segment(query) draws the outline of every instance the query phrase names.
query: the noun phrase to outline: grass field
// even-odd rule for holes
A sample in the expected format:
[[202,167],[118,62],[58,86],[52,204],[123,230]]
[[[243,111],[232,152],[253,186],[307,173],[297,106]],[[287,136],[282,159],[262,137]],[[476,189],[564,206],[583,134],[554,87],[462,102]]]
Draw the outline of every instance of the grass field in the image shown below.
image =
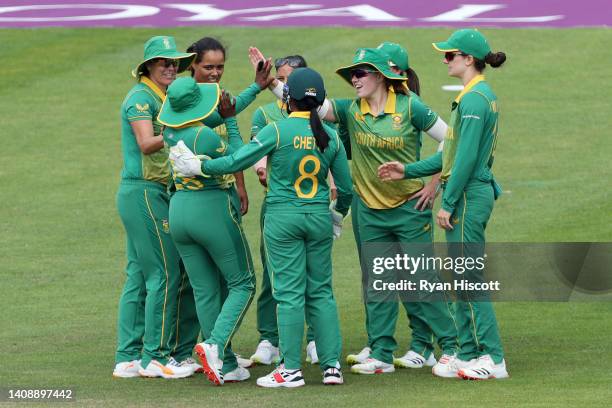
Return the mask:
[[[179,381],[112,379],[117,303],[124,278],[124,233],[114,206],[120,171],[119,105],[133,82],[129,73],[142,56],[142,45],[152,34],[174,34],[181,49],[204,35],[217,36],[230,46],[223,85],[236,94],[253,80],[245,49],[254,44],[273,56],[301,53],[326,79],[330,96],[352,96],[352,89],[332,72],[352,59],[355,48],[392,40],[405,44],[421,81],[424,99],[447,120],[452,94],[441,90],[442,84],[455,84],[429,43],[448,37],[449,29],[316,29],[180,28],[172,29],[69,29],[1,30],[0,110],[4,151],[0,171],[2,205],[0,209],[0,250],[2,286],[0,347],[2,351],[0,387],[75,387],[79,406],[268,406],[286,403],[292,406],[509,406],[606,406],[612,398],[611,303],[501,303],[497,309],[511,380],[476,383],[437,379],[427,370],[404,370],[392,375],[372,377],[346,374],[346,386],[323,389],[318,368],[306,367],[307,388],[285,391],[258,389],[253,382],[214,388],[201,376]],[[484,30],[494,48],[509,54],[505,67],[487,74],[501,102],[502,117],[495,166],[496,175],[507,193],[498,201],[488,229],[489,242],[612,241],[612,198],[610,192],[612,146],[609,90],[612,79],[609,29],[537,30]],[[335,287],[340,313],[345,353],[360,350],[366,342],[354,241],[347,221],[344,234],[334,247]],[[253,250],[259,246],[258,214],[263,192],[250,172],[247,176],[251,205],[243,224]],[[256,345],[255,308],[251,308],[234,342],[237,352],[250,354]],[[246,137],[253,108],[273,98],[264,93],[240,118],[240,128]],[[406,319],[401,317],[397,332],[402,354],[410,336]],[[254,368],[252,378],[268,373],[269,368]],[[426,153],[434,146],[426,140]],[[443,239],[439,229],[435,239]]]

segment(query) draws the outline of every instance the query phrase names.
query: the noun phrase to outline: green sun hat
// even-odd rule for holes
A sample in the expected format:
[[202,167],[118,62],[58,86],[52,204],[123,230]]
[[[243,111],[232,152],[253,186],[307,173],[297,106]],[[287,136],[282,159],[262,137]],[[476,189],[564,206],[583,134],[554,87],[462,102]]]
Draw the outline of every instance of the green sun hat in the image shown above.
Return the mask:
[[132,75],[136,78],[140,77],[145,63],[156,58],[162,58],[175,59],[179,60],[179,63],[177,71],[179,73],[185,71],[191,64],[195,57],[195,53],[186,53],[178,52],[174,38],[170,36],[156,36],[149,39],[144,46],[144,60],[132,71]]
[[491,50],[487,40],[478,30],[472,29],[462,29],[455,31],[445,42],[440,42],[432,43],[433,47],[438,51],[443,52],[449,52],[460,51],[466,54],[471,55],[478,59],[483,60]]
[[391,62],[402,71],[407,71],[409,68],[409,57],[406,49],[400,45],[396,43],[390,42],[383,42],[376,48],[381,50],[388,55]]
[[386,53],[379,49],[371,48],[359,48],[356,52],[351,65],[337,69],[335,72],[352,85],[350,71],[358,67],[370,66],[379,72],[388,79],[405,81],[406,78],[393,72],[390,67],[390,63],[393,64]]
[[297,68],[288,76],[287,84],[289,95],[296,100],[301,100],[308,96],[312,96],[321,104],[325,99],[326,93],[323,79],[319,73],[310,68]]
[[199,84],[191,77],[182,77],[177,79],[168,87],[166,97],[159,114],[158,121],[163,124],[170,127],[179,127],[191,122],[200,121],[209,116],[214,111],[218,104],[220,95],[220,89],[218,83],[205,83]]

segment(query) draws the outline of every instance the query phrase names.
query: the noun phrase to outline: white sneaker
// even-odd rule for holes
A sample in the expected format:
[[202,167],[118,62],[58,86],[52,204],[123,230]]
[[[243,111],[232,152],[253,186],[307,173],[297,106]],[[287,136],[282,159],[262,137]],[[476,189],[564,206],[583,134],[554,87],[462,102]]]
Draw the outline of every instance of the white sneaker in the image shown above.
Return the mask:
[[373,374],[392,373],[396,370],[393,364],[389,364],[373,358],[368,358],[364,363],[356,364],[351,367],[351,372],[359,374]]
[[417,353],[410,349],[405,355],[399,358],[394,358],[394,363],[395,367],[400,368],[421,368],[424,366],[428,366],[430,367],[435,365],[437,362],[432,352],[427,360],[421,355]]
[[361,364],[365,362],[369,357],[371,353],[371,349],[368,347],[364,347],[359,353],[355,354],[351,354],[347,355],[347,363],[350,364]]
[[161,377],[167,379],[171,379],[184,378],[193,375],[194,371],[189,367],[181,367],[174,359],[170,359],[166,365],[164,365],[153,359],[144,369],[140,368],[139,372],[141,376],[150,378]]
[[238,382],[244,381],[250,378],[250,371],[242,367],[238,366],[236,369],[228,373],[224,374],[224,381],[225,383]]
[[223,385],[224,381],[222,371],[223,361],[218,358],[218,346],[215,344],[210,344],[202,342],[197,344],[195,347],[195,351],[199,357],[203,367],[206,376],[214,385]]
[[464,361],[459,359],[454,355],[443,354],[438,361],[432,368],[432,374],[439,377],[446,378],[458,378],[458,371],[463,368],[466,368],[472,365],[477,359],[473,359],[468,361]]
[[253,361],[249,359],[244,358],[240,355],[239,354],[235,354],[236,359],[239,367],[245,368],[249,368],[253,365]]
[[257,385],[262,387],[271,388],[277,388],[281,387],[292,388],[304,386],[305,382],[301,370],[289,370],[285,369],[284,364],[281,364],[273,371],[268,375],[257,379]]
[[485,355],[480,357],[469,367],[463,368],[458,371],[458,376],[466,380],[476,380],[499,379],[503,379],[509,377],[506,367],[505,360],[498,364],[494,363],[490,355]]
[[306,349],[306,362],[313,364],[318,364],[319,360],[317,352],[316,347],[315,341],[311,341],[307,344]]
[[255,353],[251,357],[250,359],[254,365],[255,364],[269,365],[280,359],[279,348],[274,346],[267,340],[262,340],[258,345]]
[[139,370],[142,369],[140,364],[141,360],[131,360],[133,361],[117,363],[113,371],[113,377],[120,378],[127,378],[140,377]]
[[343,376],[340,368],[340,364],[338,362],[335,367],[329,367],[323,371],[323,385],[338,385],[343,384]]
[[202,373],[203,371],[203,367],[195,361],[195,359],[191,357],[189,357],[177,364],[182,367],[190,367],[193,371],[195,373]]

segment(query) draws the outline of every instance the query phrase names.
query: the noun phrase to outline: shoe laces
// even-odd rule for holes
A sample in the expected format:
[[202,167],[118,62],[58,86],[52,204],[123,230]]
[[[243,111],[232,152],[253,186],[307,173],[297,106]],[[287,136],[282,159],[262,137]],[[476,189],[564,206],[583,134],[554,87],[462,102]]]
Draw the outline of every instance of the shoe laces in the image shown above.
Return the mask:
[[179,366],[184,366],[196,364],[196,361],[191,357],[186,358],[186,359],[179,363]]
[[165,364],[168,366],[174,366],[179,367],[183,364],[179,364],[174,358],[175,357],[171,357],[167,360],[169,361]]

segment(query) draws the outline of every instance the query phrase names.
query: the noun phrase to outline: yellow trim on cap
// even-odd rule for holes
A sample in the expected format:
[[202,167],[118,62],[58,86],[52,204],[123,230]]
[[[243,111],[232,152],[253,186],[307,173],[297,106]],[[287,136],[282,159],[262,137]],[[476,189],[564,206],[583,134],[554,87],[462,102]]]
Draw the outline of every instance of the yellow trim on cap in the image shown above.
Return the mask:
[[299,118],[310,119],[310,112],[306,111],[301,111],[297,112],[293,112],[288,116],[291,118]]
[[165,92],[164,92],[149,78],[145,76],[142,76],[139,81],[148,87],[164,102],[165,102],[166,96]]
[[454,103],[459,103],[463,96],[469,92],[476,84],[485,80],[485,76],[481,74],[482,75],[478,75],[471,80],[464,88],[459,95],[455,98]]
[[[201,121],[207,117],[214,112],[218,105],[220,97],[220,89],[218,83],[214,83],[217,88],[217,93],[216,100],[210,111],[209,111],[201,116],[196,117],[184,122],[177,124],[170,124],[160,119],[161,113],[163,111],[166,101],[165,99],[160,110],[160,113],[157,118],[158,122],[166,126],[173,128],[177,128],[193,122]],[[207,86],[212,83],[206,83]],[[204,84],[198,84],[199,86]]]
[[438,51],[441,52],[447,52],[460,51],[460,50],[456,48],[448,49],[442,49],[437,46],[436,43],[432,43],[433,48]]
[[[400,78],[393,78],[386,75],[381,71],[373,64],[369,62],[361,62],[347,66],[338,68],[335,72],[350,83],[350,77],[349,77],[348,81],[339,71],[340,71],[353,68],[358,66],[367,65],[371,66],[374,70],[389,80],[402,81],[402,82],[407,81],[407,78],[397,74],[395,74],[402,77]],[[350,75],[350,71],[349,74]]]

